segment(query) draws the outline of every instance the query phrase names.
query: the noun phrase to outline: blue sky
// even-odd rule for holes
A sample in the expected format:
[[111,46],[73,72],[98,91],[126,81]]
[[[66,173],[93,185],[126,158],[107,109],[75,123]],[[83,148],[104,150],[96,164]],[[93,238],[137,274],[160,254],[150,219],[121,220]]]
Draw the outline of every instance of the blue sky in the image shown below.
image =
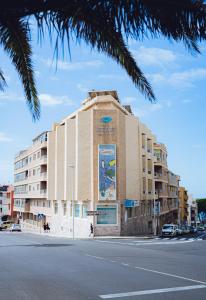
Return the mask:
[[202,55],[194,56],[188,53],[182,44],[171,43],[163,39],[155,40],[147,40],[142,43],[131,41],[129,46],[139,65],[146,74],[152,85],[158,100],[156,104],[152,104],[139,93],[125,72],[114,62],[103,54],[99,54],[95,51],[91,51],[89,47],[82,43],[81,45],[71,44],[71,59],[66,54],[64,60],[60,55],[56,72],[56,63],[52,63],[53,53],[48,40],[41,46],[36,44],[38,39],[34,38],[33,44],[34,50],[34,63],[39,94],[41,101],[41,118],[38,122],[34,123],[26,106],[22,88],[17,74],[6,55],[1,50],[1,65],[6,77],[8,86],[5,92],[0,94],[0,106],[1,110],[0,127],[0,183],[13,183],[13,160],[16,152],[31,145],[31,139],[45,130],[50,130],[53,122],[57,122],[78,108],[82,100],[86,98],[88,91],[92,89],[101,90],[108,89],[117,90],[122,103],[131,105],[133,112],[153,131],[159,142],[166,144],[168,151],[168,163],[170,170],[181,176],[181,182],[195,198],[206,196],[206,177],[205,173],[206,167],[206,120],[205,116],[206,108],[205,96],[206,92],[206,44],[201,44]]

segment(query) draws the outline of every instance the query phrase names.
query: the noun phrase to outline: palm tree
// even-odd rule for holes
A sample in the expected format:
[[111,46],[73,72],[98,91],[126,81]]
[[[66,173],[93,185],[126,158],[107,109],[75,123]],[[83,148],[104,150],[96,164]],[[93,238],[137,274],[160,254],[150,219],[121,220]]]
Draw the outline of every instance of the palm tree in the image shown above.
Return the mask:
[[[105,53],[125,69],[137,88],[151,101],[155,101],[155,96],[149,83],[128,49],[127,44],[129,38],[141,41],[147,38],[157,38],[161,36],[177,42],[183,42],[187,49],[191,52],[198,53],[199,51],[197,43],[205,39],[206,17],[205,5],[203,0],[113,0],[108,1],[104,0],[20,0],[7,0],[0,2],[0,41],[3,48],[8,54],[18,73],[22,82],[28,105],[34,119],[38,119],[40,115],[40,106],[34,76],[34,71],[32,63],[32,51],[30,38],[31,32],[31,20],[36,22],[39,33],[43,40],[46,31],[52,39],[55,35],[55,45],[54,50],[58,53],[59,48],[63,47],[66,42],[69,48],[70,37],[74,38],[78,41],[84,40],[93,49]],[[0,89],[4,89],[6,84],[4,76],[0,68]]]

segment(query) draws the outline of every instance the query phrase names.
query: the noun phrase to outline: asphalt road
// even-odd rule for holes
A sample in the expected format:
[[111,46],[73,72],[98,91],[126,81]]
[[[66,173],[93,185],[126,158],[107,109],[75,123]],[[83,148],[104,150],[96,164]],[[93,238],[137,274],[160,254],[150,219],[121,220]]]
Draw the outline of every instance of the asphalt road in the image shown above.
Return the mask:
[[0,300],[83,300],[87,299],[154,300],[170,300],[183,299],[192,300],[196,299],[201,300],[206,300],[206,240],[150,240],[128,239],[71,240],[64,238],[59,238],[21,233],[0,232]]

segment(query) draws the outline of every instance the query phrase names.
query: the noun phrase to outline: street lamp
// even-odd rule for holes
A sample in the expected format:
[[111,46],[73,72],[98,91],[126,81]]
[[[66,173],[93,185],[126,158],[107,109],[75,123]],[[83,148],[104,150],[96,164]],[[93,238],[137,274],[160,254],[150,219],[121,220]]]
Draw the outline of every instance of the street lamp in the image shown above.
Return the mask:
[[72,200],[71,198],[72,206],[72,235],[73,241],[75,236],[74,231],[74,201],[75,203],[74,198],[74,191],[75,187],[74,189],[75,179],[74,181],[75,177],[74,179],[75,173],[75,165],[68,165],[70,169],[71,167],[72,171],[72,179],[71,184],[72,182],[71,186],[72,190]]

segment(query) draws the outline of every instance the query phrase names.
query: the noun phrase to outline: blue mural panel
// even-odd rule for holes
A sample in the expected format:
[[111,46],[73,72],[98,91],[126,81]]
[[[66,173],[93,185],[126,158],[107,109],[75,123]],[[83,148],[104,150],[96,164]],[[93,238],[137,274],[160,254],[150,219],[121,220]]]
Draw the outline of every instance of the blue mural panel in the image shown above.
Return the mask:
[[99,162],[98,160],[99,166],[99,200],[116,200],[116,145],[114,144],[100,144],[98,149],[99,155]]

